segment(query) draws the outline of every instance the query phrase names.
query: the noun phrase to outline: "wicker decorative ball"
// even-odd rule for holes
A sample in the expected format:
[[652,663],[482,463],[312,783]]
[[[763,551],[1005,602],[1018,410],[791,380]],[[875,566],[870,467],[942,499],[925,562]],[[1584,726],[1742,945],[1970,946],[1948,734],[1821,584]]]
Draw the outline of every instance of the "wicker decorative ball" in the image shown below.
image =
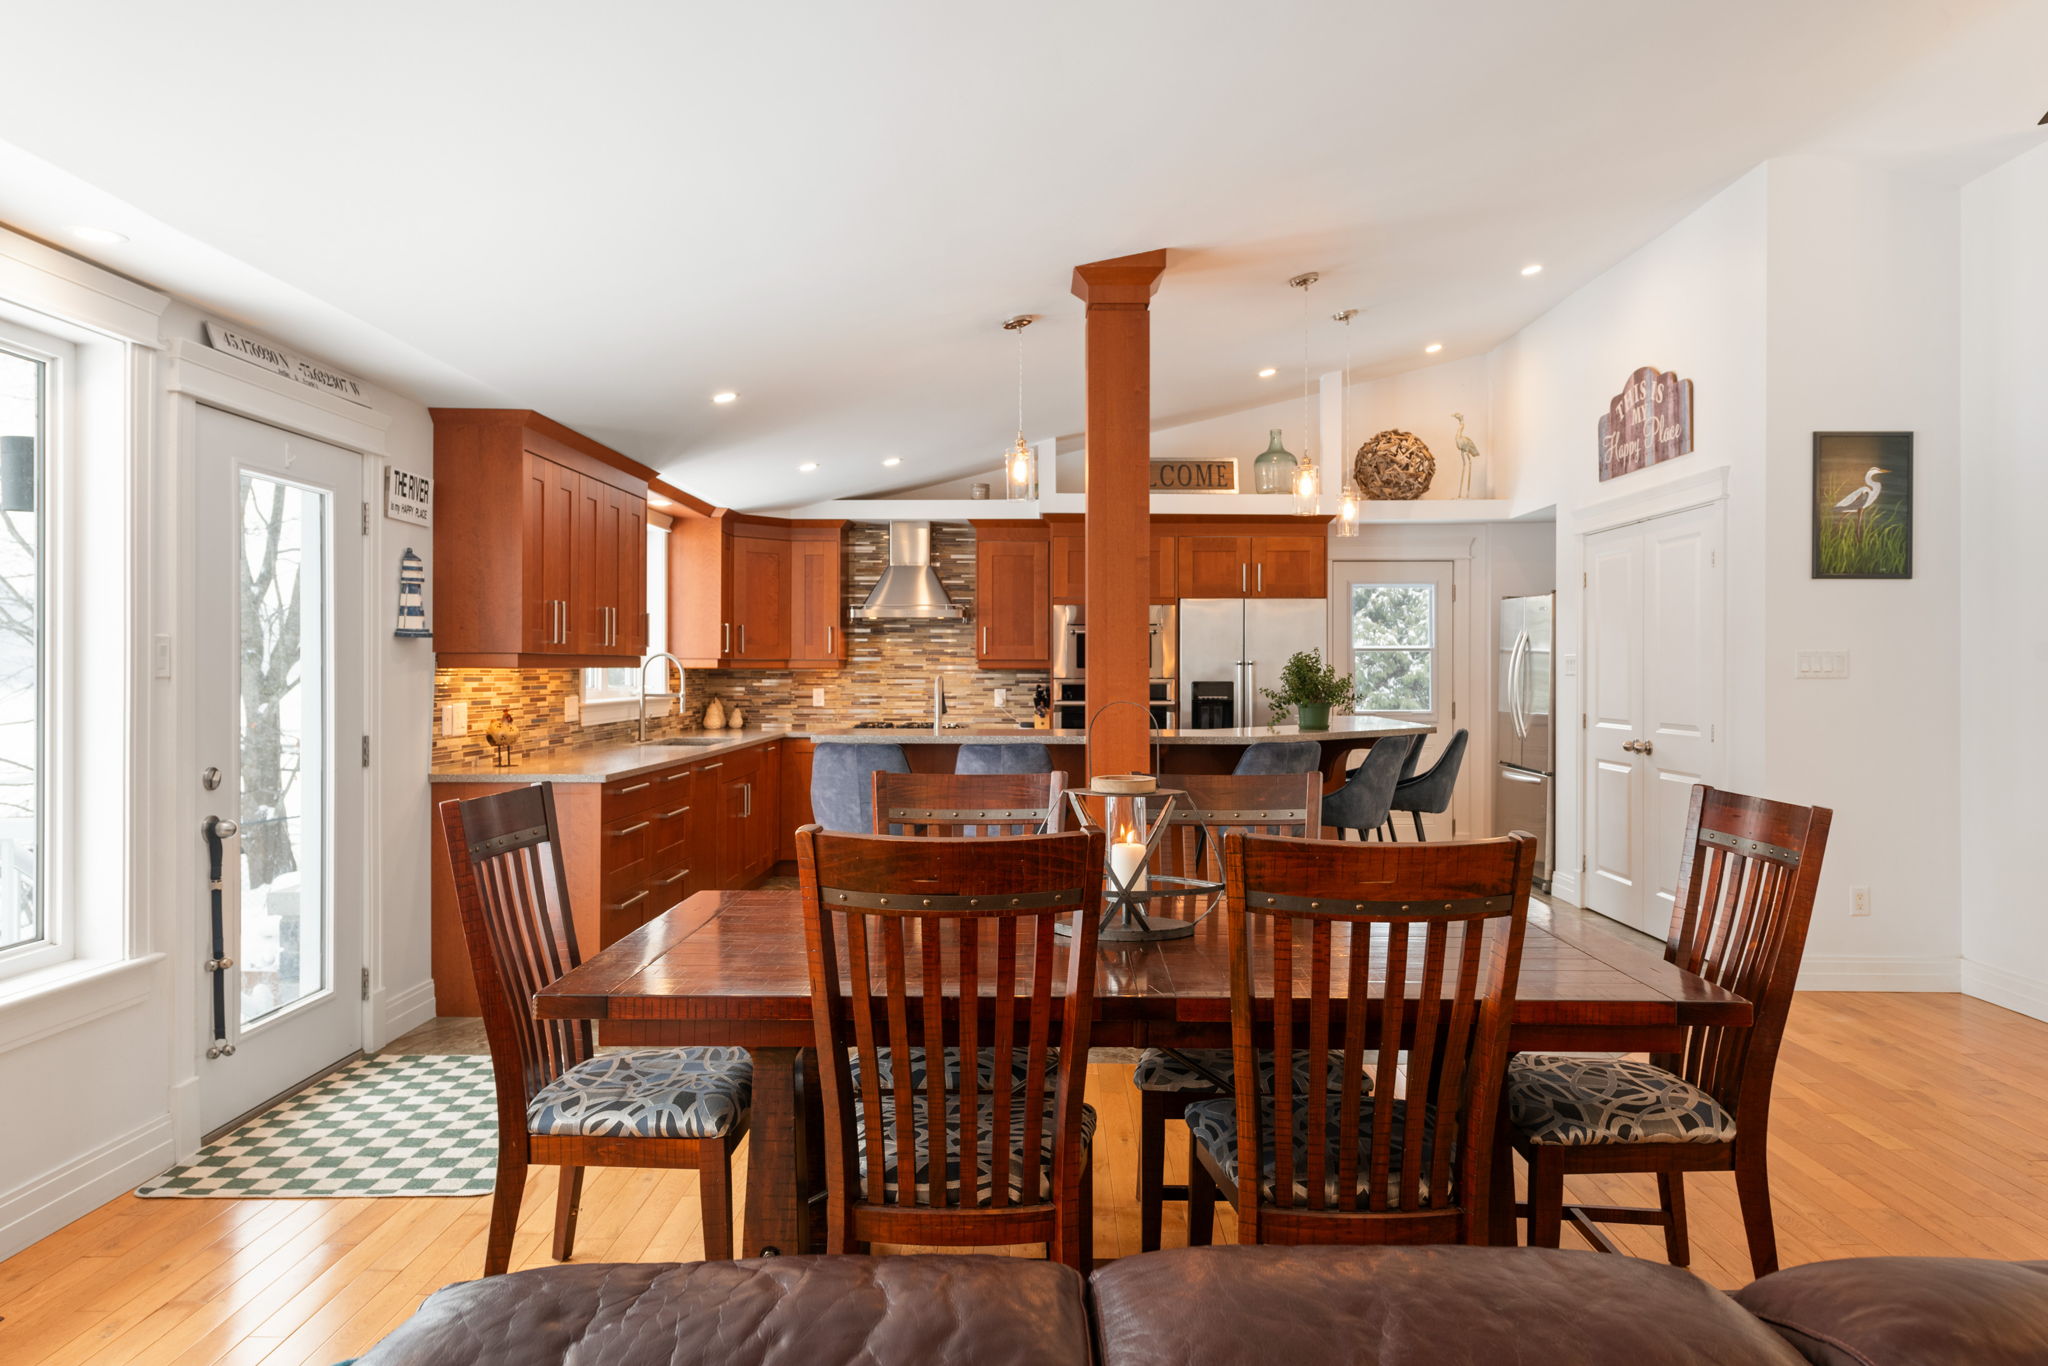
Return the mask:
[[1354,470],[1355,478],[1366,499],[1411,500],[1420,498],[1432,482],[1436,468],[1434,456],[1423,441],[1411,433],[1391,428],[1370,438],[1357,451]]

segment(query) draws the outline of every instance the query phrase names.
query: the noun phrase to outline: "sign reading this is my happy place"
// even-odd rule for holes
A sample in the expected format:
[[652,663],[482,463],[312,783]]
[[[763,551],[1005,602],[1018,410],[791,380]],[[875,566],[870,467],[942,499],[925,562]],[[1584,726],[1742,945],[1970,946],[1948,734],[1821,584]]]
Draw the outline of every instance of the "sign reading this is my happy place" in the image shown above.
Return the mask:
[[1604,481],[1692,452],[1692,382],[1647,366],[1634,371],[1599,422],[1599,479]]
[[1155,492],[1185,492],[1230,493],[1236,491],[1236,461],[1231,459],[1191,460],[1186,459],[1155,459],[1150,462],[1149,489]]
[[205,339],[212,349],[233,354],[283,377],[365,407],[369,406],[360,381],[309,360],[274,343],[208,319],[204,325]]

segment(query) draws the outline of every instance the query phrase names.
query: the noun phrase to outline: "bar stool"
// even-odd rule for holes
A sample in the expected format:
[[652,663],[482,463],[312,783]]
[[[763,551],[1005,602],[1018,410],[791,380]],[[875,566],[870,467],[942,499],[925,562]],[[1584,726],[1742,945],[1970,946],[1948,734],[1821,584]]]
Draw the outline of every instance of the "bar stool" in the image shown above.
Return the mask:
[[1053,771],[1049,747],[1044,743],[1025,742],[1021,743],[966,743],[961,745],[957,754],[955,773],[960,774],[1041,774]]
[[[1391,813],[1405,811],[1412,815],[1416,840],[1426,840],[1422,820],[1422,814],[1441,814],[1449,808],[1469,737],[1469,730],[1458,729],[1443,752],[1429,770],[1398,783],[1394,791],[1385,827],[1390,838],[1397,838]],[[1419,739],[1415,749],[1419,754]]]
[[1322,824],[1327,828],[1354,831],[1360,841],[1366,840],[1369,831],[1378,832],[1387,821],[1401,770],[1412,762],[1412,754],[1420,746],[1420,737],[1394,736],[1375,741],[1363,761],[1351,770],[1343,787],[1322,799]]
[[872,774],[876,772],[907,773],[909,769],[903,747],[897,743],[837,742],[818,742],[814,753],[811,789],[812,808],[816,822],[830,831],[867,834],[872,826]]

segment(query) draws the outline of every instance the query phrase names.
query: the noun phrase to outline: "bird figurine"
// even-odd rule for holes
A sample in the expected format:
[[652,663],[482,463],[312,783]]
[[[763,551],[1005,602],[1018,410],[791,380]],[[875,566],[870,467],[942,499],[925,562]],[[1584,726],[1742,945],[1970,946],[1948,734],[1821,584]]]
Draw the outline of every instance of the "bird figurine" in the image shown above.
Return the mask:
[[1867,471],[1862,484],[1836,503],[1835,508],[1838,512],[1847,513],[1853,512],[1856,519],[1856,537],[1858,545],[1862,545],[1864,514],[1877,503],[1882,494],[1882,486],[1878,476],[1891,473],[1887,467],[1870,467]]
[[1471,497],[1472,464],[1481,457],[1481,453],[1464,431],[1465,419],[1463,413],[1452,413],[1459,426],[1454,443],[1461,457],[1461,475],[1458,498]]
[[509,767],[512,761],[512,754],[520,733],[511,712],[508,707],[502,713],[501,717],[487,724],[484,732],[486,740],[494,747],[496,766]]

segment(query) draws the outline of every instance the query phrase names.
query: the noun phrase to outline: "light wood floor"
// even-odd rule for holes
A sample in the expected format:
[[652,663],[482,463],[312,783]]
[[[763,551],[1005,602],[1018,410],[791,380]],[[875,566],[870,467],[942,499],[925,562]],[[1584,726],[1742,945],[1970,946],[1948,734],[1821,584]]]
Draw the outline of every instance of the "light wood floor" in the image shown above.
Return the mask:
[[[1797,999],[1779,1072],[1772,1152],[1778,1222],[1785,1263],[1871,1254],[1953,1254],[2008,1258],[2048,1258],[2048,1025],[1957,995],[1805,994]],[[442,1285],[477,1275],[489,1202],[485,1199],[143,1200],[123,1196],[0,1265],[0,1361],[15,1366],[337,1362],[365,1349]],[[701,1237],[693,1174],[597,1170],[588,1179],[577,1260],[678,1260],[699,1256]],[[1136,1251],[1134,1188],[1137,1107],[1126,1064],[1092,1064],[1088,1097],[1099,1111],[1097,1255],[1108,1258]],[[1749,1280],[1730,1177],[1691,1178],[1695,1271],[1723,1288]],[[513,1267],[547,1265],[553,1181],[530,1188]],[[1648,1178],[1573,1184],[1575,1194],[1604,1202],[1648,1199]],[[1622,1243],[1646,1255],[1662,1255],[1655,1230],[1616,1228]],[[464,1052],[460,1026],[442,1026],[438,1045]],[[1167,1246],[1184,1241],[1176,1207],[1168,1206]],[[1219,1214],[1218,1242],[1233,1236],[1226,1212]],[[420,1048],[437,1037],[416,1034],[401,1043]]]

